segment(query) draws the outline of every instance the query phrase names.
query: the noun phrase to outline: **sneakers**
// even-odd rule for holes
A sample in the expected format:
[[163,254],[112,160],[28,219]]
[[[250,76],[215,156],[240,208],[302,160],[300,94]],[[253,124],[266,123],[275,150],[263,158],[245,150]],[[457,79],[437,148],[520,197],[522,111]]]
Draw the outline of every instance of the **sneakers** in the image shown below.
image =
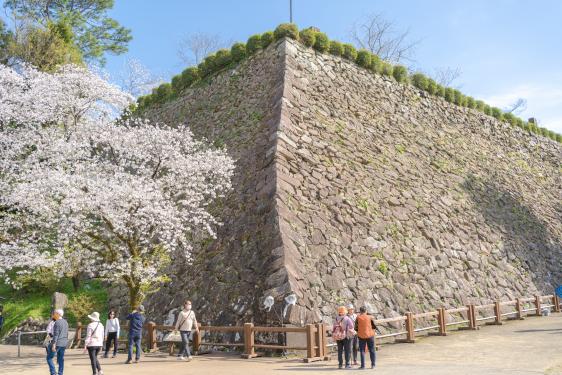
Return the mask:
[[129,359],[124,363],[127,364],[131,364],[132,360],[131,362],[131,359]]
[[188,356],[187,359],[187,361],[191,361],[192,360],[192,356]]
[[345,367],[346,369],[350,369],[353,367],[350,365],[346,365]]
[[178,355],[177,360],[185,360],[185,357],[183,356],[179,356]]
[[139,363],[140,360],[139,359],[135,359],[134,363],[136,364]]
[[374,369],[375,367],[374,363],[372,366],[371,364],[371,369]]

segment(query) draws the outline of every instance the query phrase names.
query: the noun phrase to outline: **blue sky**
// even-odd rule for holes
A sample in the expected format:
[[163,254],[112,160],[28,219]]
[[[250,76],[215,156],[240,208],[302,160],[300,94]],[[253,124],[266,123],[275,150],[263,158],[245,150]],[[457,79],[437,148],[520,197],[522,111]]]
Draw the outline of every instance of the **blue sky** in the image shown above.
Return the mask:
[[[520,117],[537,117],[542,125],[562,134],[562,28],[560,24],[562,16],[562,1],[500,0],[473,0],[469,1],[441,0],[408,1],[404,0],[293,0],[294,20],[299,27],[317,26],[332,39],[347,41],[352,24],[367,14],[382,13],[386,18],[395,22],[398,29],[409,29],[412,39],[421,41],[416,50],[415,67],[427,72],[440,67],[459,67],[463,74],[456,83],[464,93],[484,100],[501,108],[521,97],[528,100],[528,108]],[[167,79],[185,68],[177,56],[178,43],[184,35],[196,32],[219,34],[225,39],[245,41],[250,35],[273,29],[280,23],[289,21],[288,0],[210,0],[206,1],[176,0],[116,0],[114,9],[109,13],[125,26],[132,29],[133,37],[127,56],[137,58],[154,72]],[[107,69],[115,75],[122,67],[126,55],[108,56]]]

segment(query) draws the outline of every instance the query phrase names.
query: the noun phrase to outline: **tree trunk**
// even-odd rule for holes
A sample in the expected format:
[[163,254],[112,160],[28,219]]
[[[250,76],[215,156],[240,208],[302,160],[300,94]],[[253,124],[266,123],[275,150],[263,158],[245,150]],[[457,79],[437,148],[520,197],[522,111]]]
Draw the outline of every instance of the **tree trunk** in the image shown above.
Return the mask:
[[79,290],[80,286],[80,279],[79,275],[75,275],[73,276],[72,277],[72,282],[74,291],[77,292]]
[[133,286],[129,286],[129,290],[130,306],[131,310],[135,309],[139,307],[143,301],[144,298],[140,290],[140,286],[135,285]]

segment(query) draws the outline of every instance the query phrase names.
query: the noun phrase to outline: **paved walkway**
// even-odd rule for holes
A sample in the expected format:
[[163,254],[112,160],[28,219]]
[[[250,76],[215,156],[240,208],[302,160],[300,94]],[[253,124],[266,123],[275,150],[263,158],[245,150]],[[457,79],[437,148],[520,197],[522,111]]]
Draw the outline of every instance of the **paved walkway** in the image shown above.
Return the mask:
[[[469,375],[491,374],[504,375],[529,375],[533,374],[562,375],[562,314],[554,314],[548,317],[531,317],[521,321],[508,322],[501,326],[487,326],[477,331],[455,332],[446,337],[435,337],[423,338],[415,344],[393,344],[384,346],[377,354],[377,370],[364,372],[382,374],[435,375]],[[194,374],[233,375],[240,374],[247,375],[278,374],[300,372],[308,374],[328,374],[337,370],[335,361],[306,364],[297,359],[259,358],[246,361],[234,355],[204,355],[197,357],[191,362],[180,362],[163,354],[150,354],[143,357],[140,364],[124,365],[125,356],[121,354],[117,359],[102,359],[102,367],[106,375],[169,375]],[[17,346],[0,346],[0,374],[5,375],[19,374],[32,375],[48,374],[41,348],[23,347],[22,358],[17,359]],[[91,375],[91,370],[87,354],[82,354],[82,350],[69,350],[67,355],[65,375]]]

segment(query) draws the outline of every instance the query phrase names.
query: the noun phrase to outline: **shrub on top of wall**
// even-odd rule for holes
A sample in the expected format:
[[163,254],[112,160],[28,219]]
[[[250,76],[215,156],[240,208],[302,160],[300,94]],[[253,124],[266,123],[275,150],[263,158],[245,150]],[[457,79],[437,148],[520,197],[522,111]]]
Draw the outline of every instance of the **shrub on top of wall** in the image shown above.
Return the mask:
[[454,89],[450,88],[451,87],[446,87],[444,97],[447,102],[453,103],[454,101]]
[[466,98],[466,105],[467,107],[472,109],[476,108],[476,102],[474,98],[469,96],[467,97]]
[[355,62],[360,66],[368,69],[370,67],[371,61],[371,53],[364,49],[362,49],[357,52],[357,56]]
[[454,99],[454,103],[460,106],[466,106],[466,97],[458,90],[454,89],[453,91]]
[[391,77],[389,76],[393,76],[393,65],[383,60],[381,72],[382,74]]
[[215,54],[210,54],[198,65],[199,71],[201,75],[201,78],[205,77],[215,71],[215,64],[216,58]]
[[437,84],[433,79],[429,78],[427,78],[427,90],[430,94],[435,95],[437,95],[437,89],[438,91]]
[[441,97],[445,98],[445,96],[446,88],[443,86],[437,83],[436,84],[436,95]]
[[159,103],[163,103],[169,99],[172,96],[173,92],[172,85],[169,83],[166,83],[162,84],[157,88],[155,93],[156,99]]
[[485,103],[481,100],[476,100],[475,105],[476,103],[476,109],[481,112],[484,112],[485,107]]
[[256,35],[251,36],[248,40],[246,44],[246,51],[247,55],[250,55],[261,49],[261,35],[256,34]]
[[283,23],[285,24],[280,24],[274,31],[274,36],[275,40],[278,40],[283,38],[286,37],[293,39],[298,40],[299,34],[298,27],[293,23]]
[[190,67],[181,72],[182,80],[182,87],[184,88],[188,87],[192,84],[199,79],[199,72],[197,67]]
[[329,53],[336,56],[342,56],[344,51],[342,43],[341,43],[337,41],[330,41],[329,46]]
[[371,54],[371,60],[369,69],[374,72],[377,73],[381,73],[382,69],[382,60],[375,54]]
[[315,42],[313,48],[318,51],[320,52],[324,52],[328,50],[329,46],[329,40],[328,36],[324,33],[320,32],[317,32],[315,38]]
[[246,45],[243,43],[238,42],[238,43],[233,44],[230,51],[231,53],[231,57],[233,62],[238,62],[242,60],[246,57]]
[[267,31],[262,34],[260,39],[261,41],[261,45],[263,49],[267,48],[274,40],[274,33],[271,31]]
[[408,73],[407,69],[404,66],[398,65],[394,67],[393,72],[393,77],[399,82],[407,82],[408,78]]
[[229,65],[232,61],[230,50],[224,49],[219,49],[215,54],[215,59],[214,70],[213,72],[221,69]]
[[351,44],[344,44],[343,47],[344,48],[343,57],[349,60],[354,61],[356,60],[357,56],[357,52],[355,47]]
[[496,107],[493,107],[491,110],[491,115],[497,119],[500,120],[503,118],[503,114],[502,110]]
[[427,77],[424,74],[420,73],[414,73],[411,78],[413,85],[422,90],[427,91],[429,82]]
[[299,39],[302,43],[308,47],[313,47],[315,43],[317,31],[312,28],[308,28],[300,31],[299,35]]

